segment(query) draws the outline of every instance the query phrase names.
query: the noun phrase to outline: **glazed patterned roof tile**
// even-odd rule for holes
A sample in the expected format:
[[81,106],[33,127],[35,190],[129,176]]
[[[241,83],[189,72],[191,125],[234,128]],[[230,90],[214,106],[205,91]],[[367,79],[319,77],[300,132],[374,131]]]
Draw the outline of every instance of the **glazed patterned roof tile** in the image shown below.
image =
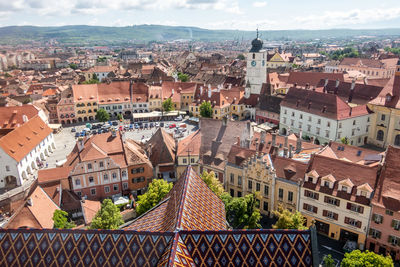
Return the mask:
[[189,166],[181,177],[168,194],[163,202],[137,219],[125,229],[134,230],[168,231],[183,230],[226,230],[225,208],[223,203],[208,187],[197,173]]

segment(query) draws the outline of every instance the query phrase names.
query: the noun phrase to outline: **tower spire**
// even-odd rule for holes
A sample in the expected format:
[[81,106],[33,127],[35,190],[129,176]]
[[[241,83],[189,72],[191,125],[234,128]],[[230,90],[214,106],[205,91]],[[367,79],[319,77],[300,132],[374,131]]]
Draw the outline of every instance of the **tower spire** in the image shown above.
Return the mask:
[[259,37],[259,33],[258,26],[256,30],[257,36],[258,39]]

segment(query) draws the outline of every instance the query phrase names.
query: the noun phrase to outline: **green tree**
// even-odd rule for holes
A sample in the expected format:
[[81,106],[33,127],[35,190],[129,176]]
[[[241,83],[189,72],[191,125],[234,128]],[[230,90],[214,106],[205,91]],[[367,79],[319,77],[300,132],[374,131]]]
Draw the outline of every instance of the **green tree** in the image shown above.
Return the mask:
[[77,64],[73,63],[69,64],[69,67],[74,70],[76,70],[78,68]]
[[342,139],[341,137],[341,143],[347,145],[348,145],[349,142],[347,137],[343,137]]
[[243,54],[239,54],[237,57],[237,59],[241,60],[245,60],[245,56]]
[[93,73],[92,78],[94,80],[100,81],[99,80],[96,73]]
[[200,114],[202,117],[211,118],[212,116],[212,107],[210,102],[208,101],[204,101],[200,106]]
[[9,78],[13,76],[11,75],[7,72],[3,75],[7,78]]
[[123,118],[122,114],[118,114],[117,117],[119,121],[120,119],[120,122]]
[[23,104],[27,104],[32,102],[33,100],[30,98],[25,99],[23,100]]
[[187,82],[189,80],[189,76],[186,74],[184,74],[180,72],[178,72],[178,79],[182,82]]
[[122,218],[122,216],[119,209],[116,205],[113,204],[112,200],[108,199],[104,199],[101,205],[101,208],[96,214],[92,221],[90,228],[93,229],[116,229],[124,222]]
[[168,98],[164,101],[163,101],[162,105],[163,111],[168,112],[173,110],[174,109],[172,99],[170,98]]
[[96,114],[96,119],[101,122],[104,122],[109,121],[110,117],[110,116],[107,111],[102,108],[98,109],[98,110]]
[[281,207],[279,207],[278,210],[272,212],[277,218],[278,216],[278,220],[274,226],[272,227],[275,229],[293,229],[304,230],[309,229],[305,226],[304,225],[305,219],[301,213],[299,211],[291,212],[288,210]]
[[332,254],[327,254],[329,255],[325,255],[323,259],[323,266],[326,267],[335,267],[335,263],[331,255]]
[[173,184],[166,181],[162,179],[154,179],[149,185],[147,192],[145,194],[138,196],[138,199],[136,207],[136,211],[137,215],[141,215],[155,206],[166,196],[171,189],[173,185]]
[[72,228],[76,226],[73,222],[69,222],[68,219],[68,213],[62,210],[55,210],[52,217],[54,224],[53,228],[62,229],[68,229]]
[[218,179],[216,177],[214,172],[212,170],[211,172],[203,171],[201,177],[203,180],[212,191],[220,198],[221,198],[222,194],[225,193],[226,193],[222,185]]
[[227,220],[231,226],[235,229],[251,229],[260,228],[261,226],[259,223],[261,216],[259,209],[256,207],[259,202],[257,193],[253,193],[247,195],[243,197],[235,197],[231,199],[232,200],[227,203],[226,207],[226,214]]
[[341,263],[341,267],[365,267],[363,266],[369,267],[376,266],[385,267],[389,267],[394,266],[392,258],[389,256],[384,257],[386,256],[379,255],[373,252],[368,251],[362,252],[359,250],[355,250],[349,253],[345,253],[344,257]]

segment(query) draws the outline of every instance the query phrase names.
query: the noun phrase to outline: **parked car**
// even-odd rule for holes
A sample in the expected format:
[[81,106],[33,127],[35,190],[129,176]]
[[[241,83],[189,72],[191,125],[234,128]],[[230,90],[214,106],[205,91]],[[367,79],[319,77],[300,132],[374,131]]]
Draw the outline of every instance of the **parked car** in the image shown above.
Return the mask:
[[162,127],[164,127],[164,122],[160,122],[159,126]]
[[76,139],[78,137],[80,137],[80,133],[78,132],[76,132],[75,135]]
[[150,128],[153,128],[154,126],[153,122],[150,123]]
[[113,121],[112,124],[114,126],[118,126],[118,121]]
[[139,124],[135,124],[134,127],[135,129],[139,129]]
[[130,124],[129,127],[130,130],[134,129],[133,128],[133,124]]
[[178,126],[181,128],[185,128],[188,126],[184,123],[182,123]]
[[181,121],[183,119],[181,115],[178,116],[173,120],[177,121]]
[[176,127],[176,124],[173,123],[169,125],[170,130],[171,129]]
[[144,128],[148,128],[148,123],[145,123],[144,126]]
[[76,128],[74,126],[71,130],[71,132],[76,132]]

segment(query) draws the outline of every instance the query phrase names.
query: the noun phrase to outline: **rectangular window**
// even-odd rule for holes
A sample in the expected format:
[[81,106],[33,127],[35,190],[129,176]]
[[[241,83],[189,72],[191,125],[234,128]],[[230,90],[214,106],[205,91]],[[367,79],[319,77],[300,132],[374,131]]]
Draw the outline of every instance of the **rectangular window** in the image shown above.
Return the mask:
[[300,115],[300,119],[303,119],[303,115],[301,113]]
[[330,127],[330,122],[328,120],[327,125],[327,127]]
[[338,128],[342,128],[342,123],[340,122],[338,126]]
[[310,122],[312,121],[312,117],[310,115],[308,118],[309,123]]
[[101,161],[100,163],[99,161],[99,166],[100,168],[104,167],[104,163]]
[[318,208],[309,204],[305,203],[303,205],[303,209],[310,212],[315,213],[317,213],[318,209]]
[[393,219],[392,222],[392,227],[396,230],[400,230],[400,221],[398,220]]
[[321,124],[321,119],[318,119],[317,122],[317,124]]
[[263,204],[263,209],[264,211],[268,211],[268,202],[264,201]]
[[370,227],[369,234],[369,235],[376,239],[380,239],[381,235],[381,232],[378,230],[371,228]]
[[264,185],[264,196],[268,196],[269,194],[269,186],[268,185]]
[[278,196],[281,201],[283,198],[283,192],[284,194],[283,189],[279,188],[278,192]]
[[94,183],[94,178],[93,177],[89,177],[89,183]]
[[191,158],[191,163],[195,163],[195,159],[193,158]]
[[383,223],[383,215],[377,214],[373,214],[373,220],[376,224],[380,224]]
[[87,165],[88,169],[92,169],[92,164],[90,163]]
[[96,189],[94,188],[90,190],[91,194],[92,195],[96,195]]
[[110,187],[108,186],[106,186],[104,187],[105,193],[109,193],[110,191]]
[[347,205],[347,209],[348,209],[354,212],[357,212],[362,214],[364,210],[364,208],[362,206],[358,205],[348,202]]
[[387,215],[393,216],[393,211],[387,209],[385,212]]
[[10,166],[7,165],[6,167],[6,171],[10,171]]
[[311,198],[317,200],[319,199],[319,195],[318,193],[307,190],[304,191],[304,196],[307,196],[305,197]]
[[242,197],[242,193],[243,192],[239,191],[238,190],[237,197]]
[[76,193],[80,199],[81,195],[82,197],[82,192],[78,191]]
[[234,175],[232,172],[230,175],[230,183],[233,184],[234,184]]
[[293,192],[289,191],[288,194],[288,202],[291,202],[289,203],[293,202]]
[[317,127],[316,130],[316,134],[319,135],[320,133],[320,128]]
[[118,184],[114,184],[113,187],[113,188],[114,191],[118,191],[119,189],[119,188]]
[[362,223],[360,223],[362,222],[355,219],[347,217],[346,216],[344,222],[349,225],[359,228],[361,228]]
[[185,164],[187,163],[187,159],[185,157],[183,160],[184,165]]
[[388,242],[392,244],[393,245],[398,245],[400,243],[399,240],[400,238],[393,236],[390,235],[389,238]]
[[250,179],[248,182],[248,189],[251,190],[252,190],[252,182]]
[[81,184],[81,181],[78,179],[75,180],[75,185],[78,186],[82,185]]
[[311,125],[307,125],[307,131],[310,132],[311,130]]
[[242,177],[240,176],[238,176],[238,185],[241,186],[242,184]]
[[381,116],[381,120],[384,121],[385,121],[385,115],[383,113]]
[[257,182],[256,185],[256,191],[258,191],[259,193],[260,189],[260,183]]
[[123,188],[124,190],[128,189],[128,183],[123,183]]
[[338,220],[338,214],[331,211],[325,210],[323,210],[323,216],[329,218],[329,219]]
[[332,197],[326,196],[324,198],[324,202],[332,205],[339,206],[340,206],[340,200]]

